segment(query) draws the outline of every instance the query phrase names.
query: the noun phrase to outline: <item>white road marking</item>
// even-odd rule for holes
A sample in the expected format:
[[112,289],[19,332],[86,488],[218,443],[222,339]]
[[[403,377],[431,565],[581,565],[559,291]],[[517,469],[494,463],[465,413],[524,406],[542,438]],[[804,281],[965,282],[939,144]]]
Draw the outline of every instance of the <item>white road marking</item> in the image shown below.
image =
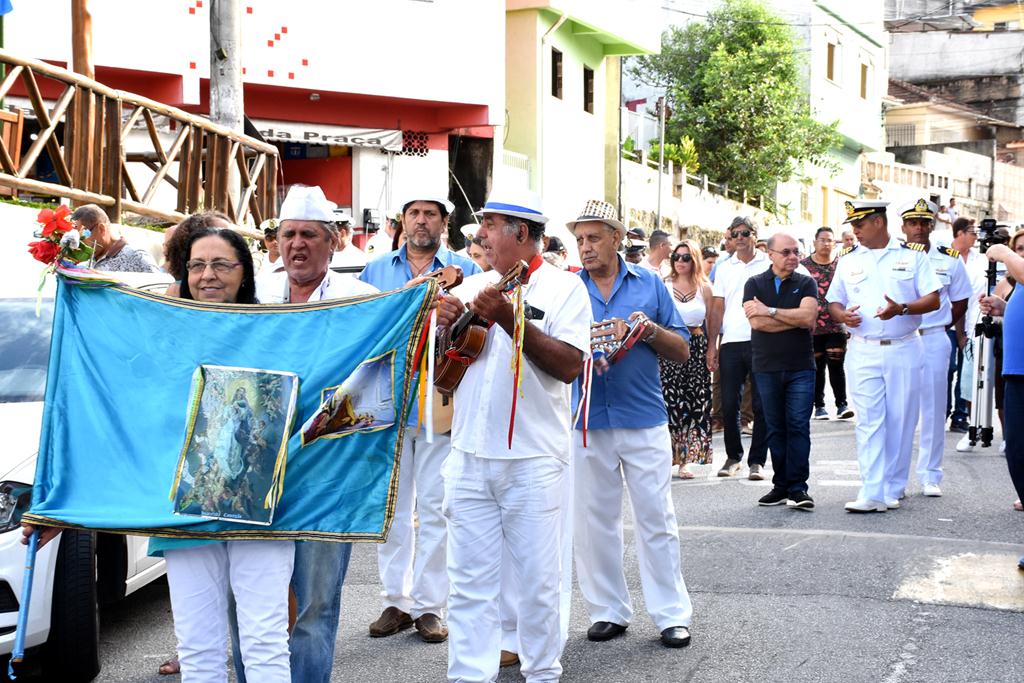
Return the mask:
[[992,553],[988,554],[961,553],[937,559],[928,575],[908,577],[892,596],[897,599],[913,600],[924,603],[981,607],[1024,612],[1024,576],[1015,568],[1017,557],[1010,553]]

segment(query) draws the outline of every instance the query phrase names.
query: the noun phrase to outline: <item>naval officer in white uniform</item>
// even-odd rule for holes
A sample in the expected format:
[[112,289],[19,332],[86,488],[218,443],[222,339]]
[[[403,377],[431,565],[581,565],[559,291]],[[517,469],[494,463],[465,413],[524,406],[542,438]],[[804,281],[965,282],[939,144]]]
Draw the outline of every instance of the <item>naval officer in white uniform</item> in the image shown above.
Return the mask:
[[[947,330],[964,316],[973,289],[963,261],[955,249],[930,244],[929,236],[934,228],[937,211],[935,204],[922,198],[904,208],[901,212],[904,233],[909,244],[922,245],[940,283],[940,306],[938,310],[923,315],[920,330],[923,350],[920,391],[920,439],[916,473],[923,495],[935,498],[941,495],[942,465],[944,446],[949,362],[951,343]],[[906,453],[906,460],[900,463],[899,475],[893,486],[901,490],[906,486],[910,469],[910,453]]]
[[898,508],[904,492],[898,474],[899,464],[910,457],[919,406],[922,345],[918,332],[923,314],[938,310],[940,284],[921,245],[902,244],[888,234],[885,201],[846,201],[847,223],[851,223],[859,245],[841,253],[832,284],[826,296],[832,317],[847,326],[851,335],[845,366],[851,398],[857,412],[856,440],[862,485],[857,499],[846,504],[848,512],[881,512]]

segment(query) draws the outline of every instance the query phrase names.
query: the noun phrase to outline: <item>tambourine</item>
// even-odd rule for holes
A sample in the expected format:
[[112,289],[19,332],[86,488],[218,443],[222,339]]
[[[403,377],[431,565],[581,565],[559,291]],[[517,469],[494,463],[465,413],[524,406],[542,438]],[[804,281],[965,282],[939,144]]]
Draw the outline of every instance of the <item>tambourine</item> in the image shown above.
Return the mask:
[[[603,340],[591,343],[592,353],[596,361],[603,356],[609,364],[616,364],[638,342],[646,336],[650,329],[651,321],[644,315],[640,314],[630,322],[627,331],[621,339]],[[614,327],[613,321],[599,321],[592,324],[592,332],[609,331]]]

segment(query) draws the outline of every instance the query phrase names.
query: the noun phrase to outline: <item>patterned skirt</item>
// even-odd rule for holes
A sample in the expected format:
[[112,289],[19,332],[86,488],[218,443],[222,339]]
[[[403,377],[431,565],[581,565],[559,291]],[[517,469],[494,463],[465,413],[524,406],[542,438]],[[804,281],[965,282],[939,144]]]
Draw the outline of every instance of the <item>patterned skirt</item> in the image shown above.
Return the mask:
[[685,364],[660,358],[660,371],[664,397],[668,414],[668,424],[673,446],[673,463],[709,464],[712,460],[711,403],[711,376],[706,364],[707,340],[706,335],[693,335],[690,342],[690,358]]

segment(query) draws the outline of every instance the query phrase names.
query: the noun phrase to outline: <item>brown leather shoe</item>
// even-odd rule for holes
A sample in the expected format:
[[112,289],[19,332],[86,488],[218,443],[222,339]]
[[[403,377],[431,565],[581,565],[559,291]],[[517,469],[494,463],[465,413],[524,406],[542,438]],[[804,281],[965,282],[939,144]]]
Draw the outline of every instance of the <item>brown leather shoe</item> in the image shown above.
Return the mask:
[[520,660],[517,653],[512,652],[502,649],[500,657],[500,668],[508,667],[518,665]]
[[448,639],[448,630],[443,621],[435,614],[427,613],[416,619],[414,623],[417,630],[424,641],[432,643],[443,642]]
[[392,635],[409,628],[413,625],[413,621],[410,615],[396,607],[392,606],[385,609],[379,618],[369,626],[369,635],[372,637],[384,637]]

